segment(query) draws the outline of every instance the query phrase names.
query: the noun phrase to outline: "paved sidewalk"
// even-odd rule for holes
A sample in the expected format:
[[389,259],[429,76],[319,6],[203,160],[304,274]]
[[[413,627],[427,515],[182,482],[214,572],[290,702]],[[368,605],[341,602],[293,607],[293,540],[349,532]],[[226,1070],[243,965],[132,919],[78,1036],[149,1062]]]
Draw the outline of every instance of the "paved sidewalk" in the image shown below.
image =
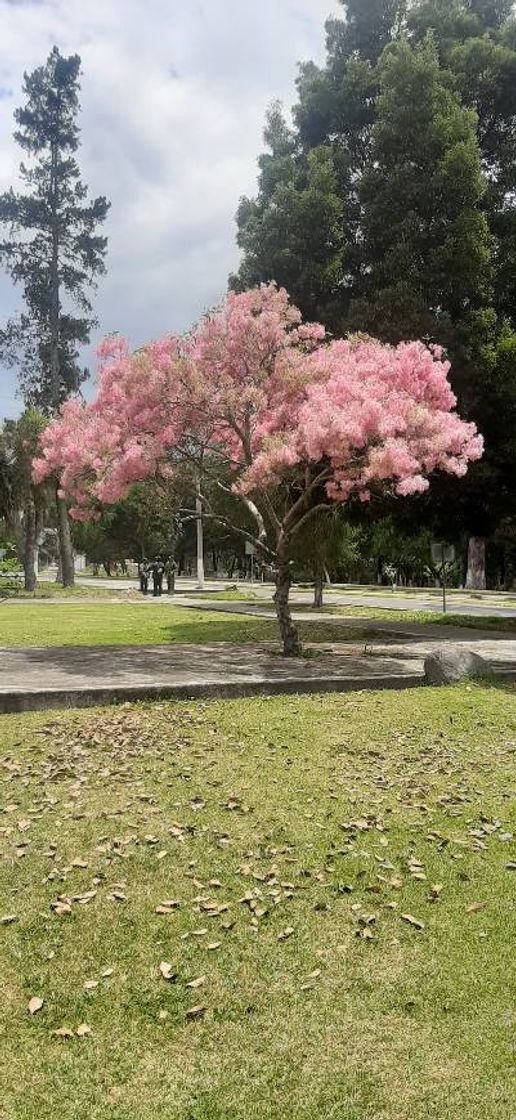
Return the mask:
[[[376,633],[384,633],[397,638],[401,635],[417,636],[430,641],[435,638],[446,641],[458,641],[467,640],[471,642],[484,639],[495,640],[510,640],[510,631],[482,629],[481,625],[473,627],[463,626],[457,627],[441,622],[440,615],[436,613],[435,621],[422,623],[391,619],[386,614],[379,617],[334,613],[329,609],[319,611],[312,608],[308,609],[293,596],[290,603],[292,618],[297,622],[324,622],[332,625],[341,624],[348,630],[354,627],[362,631],[370,629]],[[276,615],[272,602],[254,602],[233,600],[199,599],[192,596],[181,595],[169,600],[170,604],[191,609],[275,619]],[[345,608],[349,604],[339,604],[339,610]]]
[[312,658],[286,659],[267,646],[220,643],[203,645],[32,647],[6,647],[0,649],[0,712],[108,703],[116,701],[161,697],[231,696],[275,692],[343,690],[349,688],[396,687],[420,683],[423,663],[398,661],[395,656],[372,658],[363,654],[363,647],[341,646],[338,653],[328,652]]
[[[387,639],[381,635],[372,645],[356,642],[322,645],[311,656],[300,659],[284,659],[272,645],[240,645],[225,643],[194,645],[124,646],[0,647],[0,713],[61,707],[77,707],[159,697],[182,698],[217,696],[223,697],[276,693],[342,691],[353,689],[399,688],[423,684],[423,657],[436,640]],[[497,672],[516,681],[516,641],[490,637],[486,640],[473,639],[469,631],[469,645],[491,661]]]
[[[338,608],[359,606],[387,610],[420,610],[432,612],[438,616],[441,611],[441,590],[434,588],[398,588],[393,592],[385,587],[331,585],[325,591],[325,603],[327,607],[333,605]],[[480,617],[485,616],[516,617],[516,592],[478,592],[450,589],[448,593],[448,608],[450,612]],[[217,600],[217,594],[227,586],[235,585],[240,592],[255,596],[255,603],[270,603],[274,588],[272,584],[235,582],[230,579],[216,581],[207,579],[204,594],[213,595],[213,601]],[[77,574],[76,582],[86,587],[101,587],[122,593],[130,589],[135,590],[137,586],[136,580],[99,580]],[[198,605],[202,602],[197,591],[195,579],[180,577],[176,582],[176,590],[179,598],[188,597]],[[292,603],[309,606],[313,599],[313,591],[293,584],[291,595]]]

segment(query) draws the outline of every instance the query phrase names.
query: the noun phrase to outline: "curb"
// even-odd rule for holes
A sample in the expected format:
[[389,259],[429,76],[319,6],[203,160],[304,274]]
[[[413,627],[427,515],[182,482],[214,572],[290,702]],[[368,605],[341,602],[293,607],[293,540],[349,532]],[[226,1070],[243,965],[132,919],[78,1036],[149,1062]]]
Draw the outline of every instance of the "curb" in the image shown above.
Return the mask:
[[54,709],[79,708],[142,701],[243,698],[257,696],[328,693],[369,690],[401,689],[424,686],[424,677],[420,674],[396,674],[387,676],[357,677],[326,677],[302,680],[291,678],[279,680],[256,679],[245,682],[240,680],[206,683],[97,687],[70,689],[17,690],[0,692],[0,713],[5,714]]

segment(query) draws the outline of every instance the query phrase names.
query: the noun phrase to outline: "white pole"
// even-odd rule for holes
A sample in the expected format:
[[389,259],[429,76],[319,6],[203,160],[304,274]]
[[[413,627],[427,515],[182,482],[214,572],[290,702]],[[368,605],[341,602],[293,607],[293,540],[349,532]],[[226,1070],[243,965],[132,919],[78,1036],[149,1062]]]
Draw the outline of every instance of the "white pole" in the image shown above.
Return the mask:
[[203,534],[202,503],[200,493],[200,477],[197,470],[195,476],[196,498],[196,513],[197,517],[196,524],[197,554],[197,589],[204,590],[205,585],[204,574],[204,553]]

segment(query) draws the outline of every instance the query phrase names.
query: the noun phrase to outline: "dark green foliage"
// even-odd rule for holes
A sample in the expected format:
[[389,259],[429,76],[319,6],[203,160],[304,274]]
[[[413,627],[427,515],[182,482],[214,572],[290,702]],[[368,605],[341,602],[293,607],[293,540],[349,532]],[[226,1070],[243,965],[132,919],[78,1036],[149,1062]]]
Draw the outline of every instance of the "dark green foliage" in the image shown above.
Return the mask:
[[376,120],[372,133],[370,159],[361,180],[363,274],[349,317],[349,325],[390,341],[426,335],[452,347],[456,341],[454,324],[459,322],[462,334],[477,330],[477,314],[490,305],[490,236],[485,216],[479,211],[485,185],[475,133],[475,113],[462,107],[446,72],[442,73],[431,37],[421,46],[412,47],[403,39],[385,51],[378,68],[379,90],[376,106]]
[[238,276],[233,278],[233,286],[241,291],[260,282],[273,279],[290,291],[295,290],[298,303],[307,319],[319,318],[328,300],[335,300],[342,271],[342,203],[337,192],[337,178],[331,150],[323,146],[312,149],[305,160],[299,158],[294,140],[286,125],[279,106],[275,104],[269,113],[265,138],[271,153],[260,157],[260,196],[258,200],[241,199],[238,216],[239,229],[238,242],[244,253],[244,262]]
[[168,488],[152,480],[134,486],[128,497],[112,506],[101,509],[99,520],[87,523],[75,523],[73,529],[74,544],[95,564],[106,564],[131,559],[136,561],[159,554],[168,555],[173,554],[179,533],[177,514],[179,506],[179,495],[172,487]]
[[[335,219],[340,205],[340,237],[327,274],[321,273],[316,303],[318,316],[335,334],[364,329],[385,340],[420,337],[442,344],[451,358],[453,383],[462,413],[477,421],[486,438],[485,458],[471,469],[466,480],[440,479],[430,498],[407,504],[412,517],[455,540],[493,532],[500,521],[514,514],[514,402],[516,398],[516,130],[516,20],[510,0],[351,0],[343,5],[345,18],[327,22],[327,64],[304,63],[300,70],[293,131],[288,132],[288,152],[272,146],[269,161],[279,179],[289,167],[288,190],[282,181],[281,222],[275,226],[277,189],[261,178],[257,200],[242,205],[238,213],[239,243],[245,251],[239,278],[253,281],[279,279],[306,313],[306,275],[311,266],[313,225],[292,236],[295,206],[289,184],[302,182],[315,153],[333,168],[332,206]],[[274,267],[287,260],[289,269],[275,275]]]

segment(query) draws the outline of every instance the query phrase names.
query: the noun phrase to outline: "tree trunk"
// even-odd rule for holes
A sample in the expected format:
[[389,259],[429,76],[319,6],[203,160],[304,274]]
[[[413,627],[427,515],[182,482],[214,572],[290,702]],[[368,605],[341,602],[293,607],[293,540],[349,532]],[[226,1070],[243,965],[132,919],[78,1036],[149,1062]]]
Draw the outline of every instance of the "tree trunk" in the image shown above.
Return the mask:
[[35,566],[36,526],[36,512],[32,495],[28,500],[25,515],[24,565],[24,586],[27,591],[34,592],[37,585]]
[[67,505],[63,499],[56,497],[60,558],[61,580],[64,587],[73,587],[75,582],[74,558],[71,539],[70,526]]
[[200,474],[196,470],[195,477],[195,487],[196,497],[195,501],[196,515],[196,558],[197,580],[197,589],[204,590],[205,583],[204,570],[204,542],[202,510],[202,504],[200,488]]
[[50,398],[52,410],[57,411],[61,398],[61,381],[59,352],[60,330],[60,292],[59,247],[58,186],[58,141],[57,126],[51,141],[51,167],[50,190],[51,234],[52,253],[50,268],[50,301],[49,312],[50,334]]
[[466,588],[474,590],[486,590],[485,559],[485,538],[471,536],[468,542],[468,563],[466,581]]
[[322,609],[323,605],[324,570],[324,566],[320,559],[317,557],[315,561],[314,599],[313,600],[313,605],[314,609]]
[[301,657],[303,652],[296,627],[291,616],[289,602],[290,583],[291,581],[288,557],[279,555],[276,582],[276,591],[274,597],[275,607],[281,636],[283,643],[283,655],[287,657]]

